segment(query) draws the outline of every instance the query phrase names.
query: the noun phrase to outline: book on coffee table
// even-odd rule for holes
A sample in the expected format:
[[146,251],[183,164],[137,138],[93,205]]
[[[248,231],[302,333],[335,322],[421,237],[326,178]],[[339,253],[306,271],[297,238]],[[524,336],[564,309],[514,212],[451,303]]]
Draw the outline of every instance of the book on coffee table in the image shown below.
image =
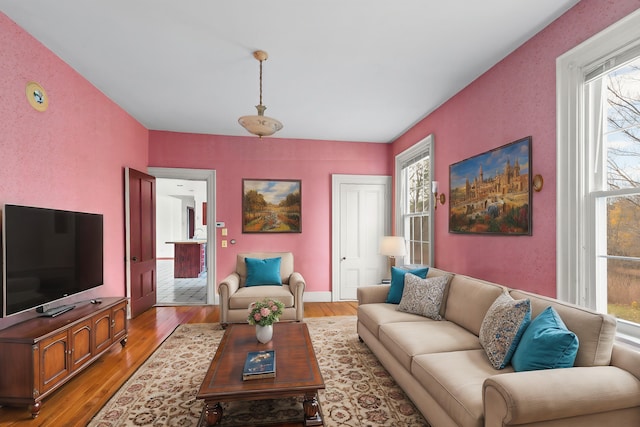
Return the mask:
[[274,378],[276,374],[276,369],[275,350],[267,350],[263,351],[259,351],[249,352],[247,355],[243,370],[243,380],[259,379],[266,378]]

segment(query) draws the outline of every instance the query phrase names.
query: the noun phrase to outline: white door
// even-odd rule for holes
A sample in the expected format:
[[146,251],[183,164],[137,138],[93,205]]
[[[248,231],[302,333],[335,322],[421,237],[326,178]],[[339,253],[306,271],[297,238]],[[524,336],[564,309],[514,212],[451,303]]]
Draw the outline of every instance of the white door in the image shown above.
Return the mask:
[[378,253],[378,248],[381,237],[390,234],[390,199],[391,177],[380,176],[333,175],[333,272],[332,299],[336,301],[357,299],[357,287],[378,284],[386,274],[388,266],[387,259]]

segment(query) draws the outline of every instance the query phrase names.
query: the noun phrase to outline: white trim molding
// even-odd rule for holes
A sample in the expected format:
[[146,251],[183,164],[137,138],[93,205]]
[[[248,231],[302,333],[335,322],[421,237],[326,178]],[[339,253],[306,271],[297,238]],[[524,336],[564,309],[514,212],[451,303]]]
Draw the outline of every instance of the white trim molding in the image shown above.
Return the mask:
[[216,274],[216,252],[217,248],[216,235],[216,174],[216,170],[173,168],[149,167],[147,173],[158,178],[197,180],[202,180],[206,181],[207,187],[206,191],[207,201],[207,224],[213,225],[207,227],[207,249],[206,253],[207,259],[207,305],[218,304],[218,297],[215,284]]

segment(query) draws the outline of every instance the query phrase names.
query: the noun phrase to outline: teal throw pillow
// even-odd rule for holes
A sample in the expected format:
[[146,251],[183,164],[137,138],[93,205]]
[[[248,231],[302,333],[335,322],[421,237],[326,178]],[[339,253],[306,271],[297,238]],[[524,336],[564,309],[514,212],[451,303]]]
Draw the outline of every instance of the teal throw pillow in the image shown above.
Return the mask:
[[485,315],[479,333],[479,340],[487,355],[492,365],[496,369],[501,369],[505,368],[512,358],[513,355],[523,334],[526,330],[531,320],[530,299],[518,300],[514,300],[508,293],[504,293],[497,297]]
[[247,268],[247,278],[245,284],[246,287],[266,285],[282,285],[280,269],[281,263],[281,257],[262,259],[250,258],[246,257],[245,261]]
[[515,371],[525,371],[560,368],[568,368],[573,366],[576,358],[579,345],[579,341],[576,335],[567,328],[556,311],[550,306],[537,316],[530,324],[524,333],[512,358],[511,363]]
[[391,283],[389,292],[386,301],[388,303],[399,304],[402,298],[404,287],[404,281],[406,273],[411,273],[423,279],[426,278],[429,268],[427,267],[411,270],[407,270],[395,267],[391,267]]

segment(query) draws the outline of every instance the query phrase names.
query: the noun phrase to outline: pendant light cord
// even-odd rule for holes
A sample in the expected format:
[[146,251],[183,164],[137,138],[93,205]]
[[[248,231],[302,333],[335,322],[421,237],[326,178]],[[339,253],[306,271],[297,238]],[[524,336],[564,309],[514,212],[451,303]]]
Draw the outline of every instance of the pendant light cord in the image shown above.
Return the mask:
[[262,105],[262,65],[263,61],[261,59],[259,62],[260,64],[260,66],[259,71],[260,69],[259,76],[259,105]]

